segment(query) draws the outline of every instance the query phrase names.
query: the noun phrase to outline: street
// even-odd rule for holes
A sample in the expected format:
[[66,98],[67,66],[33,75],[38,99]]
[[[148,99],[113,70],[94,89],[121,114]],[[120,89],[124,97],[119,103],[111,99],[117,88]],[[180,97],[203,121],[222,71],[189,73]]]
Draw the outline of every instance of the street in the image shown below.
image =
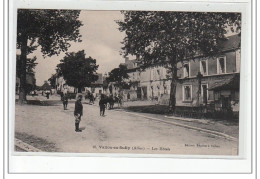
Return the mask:
[[73,114],[74,108],[74,103],[69,103],[68,110],[63,110],[62,104],[51,106],[23,105],[16,105],[15,124],[15,132],[19,134],[25,134],[43,139],[54,144],[57,149],[55,152],[78,153],[131,153],[154,154],[180,154],[203,155],[237,155],[237,148],[238,142],[225,139],[195,130],[191,130],[186,128],[142,117],[142,115],[136,115],[133,113],[128,113],[123,111],[111,110],[106,110],[105,117],[99,116],[99,107],[96,105],[83,104],[83,113],[82,120],[80,124],[80,128],[83,132],[75,132],[74,118]]

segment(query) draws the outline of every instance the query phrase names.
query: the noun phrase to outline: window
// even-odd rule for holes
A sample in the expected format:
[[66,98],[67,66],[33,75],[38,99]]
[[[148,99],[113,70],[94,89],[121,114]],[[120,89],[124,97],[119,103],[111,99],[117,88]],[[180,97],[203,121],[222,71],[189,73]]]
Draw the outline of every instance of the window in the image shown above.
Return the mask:
[[184,85],[183,88],[183,101],[191,101],[192,99],[192,86],[190,85]]
[[207,60],[203,60],[201,61],[200,62],[200,71],[202,75],[208,75],[208,61]]
[[187,63],[183,65],[183,71],[184,75],[183,73],[185,79],[185,77],[189,77],[190,74],[189,71],[190,73],[189,69],[190,71],[189,64],[190,63]]
[[222,74],[226,73],[226,58],[224,57],[220,57],[219,59],[218,57],[217,64],[217,72],[218,74]]

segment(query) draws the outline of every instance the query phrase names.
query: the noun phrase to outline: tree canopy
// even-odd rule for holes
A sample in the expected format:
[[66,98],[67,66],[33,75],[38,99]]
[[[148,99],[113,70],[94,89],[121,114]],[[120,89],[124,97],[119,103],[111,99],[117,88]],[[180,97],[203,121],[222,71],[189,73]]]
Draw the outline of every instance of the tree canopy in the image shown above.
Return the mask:
[[124,65],[120,64],[118,68],[115,68],[108,73],[108,77],[106,79],[108,83],[111,82],[115,82],[115,83],[118,87],[122,88],[126,87],[127,84],[126,84],[125,80],[129,78],[129,75],[127,73],[127,67]]
[[[35,55],[33,58],[27,58],[26,67],[26,73],[32,75],[36,74],[35,73],[35,71],[34,71],[37,64],[39,64],[35,62],[37,59]],[[20,55],[16,55],[16,76],[20,78],[21,74],[21,70],[20,68],[21,64]]]
[[164,65],[166,67],[175,67],[176,62],[189,58],[191,58],[200,53],[206,56],[210,56],[218,54],[221,50],[219,45],[221,40],[224,40],[228,29],[231,31],[240,31],[241,25],[241,14],[237,13],[191,12],[175,12],[153,11],[122,11],[125,20],[117,22],[119,26],[119,30],[126,33],[126,37],[124,38],[122,51],[125,56],[130,55],[135,55],[139,57],[141,66],[144,67],[148,67],[160,65]]
[[56,84],[56,82],[57,74],[52,74],[50,78],[47,80],[49,81],[52,88],[55,88]]
[[175,97],[177,81],[177,63],[181,63],[186,59],[192,59],[198,55],[211,56],[217,55],[221,52],[220,43],[224,40],[228,30],[239,33],[241,29],[241,13],[228,13],[206,12],[176,12],[172,11],[167,12],[163,11],[121,11],[125,19],[121,21],[117,21],[120,32],[125,32],[126,36],[123,40],[122,54],[125,56],[132,55],[136,56],[140,67],[144,69],[155,66],[162,66],[168,69],[169,74],[171,81],[170,107],[174,110],[176,101]]
[[61,63],[57,65],[57,72],[58,76],[63,76],[66,83],[70,86],[72,86],[78,88],[79,90],[83,87],[91,86],[91,84],[97,80],[98,80],[98,76],[96,73],[97,68],[98,70],[98,65],[96,64],[96,60],[91,57],[86,58],[85,55],[84,50],[81,50],[76,53],[74,52],[68,53],[67,52],[65,57],[61,60]]
[[20,103],[26,100],[26,95],[25,91],[26,87],[26,70],[27,56],[39,47],[44,57],[48,56],[57,55],[61,52],[66,52],[70,46],[70,42],[81,42],[80,37],[79,28],[83,25],[79,19],[80,10],[61,10],[39,9],[18,9],[17,14],[17,47],[21,52],[19,68],[21,85],[20,84],[19,99]]
[[70,41],[80,42],[80,36],[79,29],[82,25],[81,21],[78,20],[80,12],[79,10],[57,10],[43,9],[39,10],[33,9],[18,9],[17,34],[17,48],[21,49],[23,45],[23,41],[27,39],[28,43],[26,50],[27,54],[31,53],[39,46],[41,46],[41,52],[45,55],[51,56],[55,54],[59,54],[62,50],[63,52],[67,51],[70,46]]

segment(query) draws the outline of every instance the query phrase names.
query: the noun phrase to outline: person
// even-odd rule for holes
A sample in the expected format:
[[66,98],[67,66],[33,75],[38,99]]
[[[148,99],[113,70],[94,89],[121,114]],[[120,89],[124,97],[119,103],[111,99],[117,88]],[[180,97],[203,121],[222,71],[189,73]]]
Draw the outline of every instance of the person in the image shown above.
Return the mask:
[[105,96],[104,94],[101,94],[101,97],[99,102],[100,110],[100,116],[104,116],[105,114],[106,103]]
[[90,98],[89,96],[90,100],[89,104],[92,103],[94,104],[94,97],[93,93],[90,93]]
[[64,94],[62,98],[64,110],[67,110],[68,101],[68,97],[67,94]]
[[82,95],[79,95],[76,102],[75,103],[74,118],[75,116],[75,131],[77,132],[81,132],[80,128],[79,130],[79,126],[81,119],[82,114],[83,116],[83,106],[81,102],[82,100]]
[[48,91],[50,90],[46,90],[45,94],[46,92],[46,98],[49,99],[50,92]]

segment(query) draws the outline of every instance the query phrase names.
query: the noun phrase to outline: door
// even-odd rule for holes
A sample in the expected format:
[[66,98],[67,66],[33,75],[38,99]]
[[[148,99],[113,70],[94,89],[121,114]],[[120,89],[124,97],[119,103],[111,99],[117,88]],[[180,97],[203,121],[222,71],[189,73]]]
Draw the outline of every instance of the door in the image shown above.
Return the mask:
[[145,85],[143,88],[142,86],[143,98],[143,99],[147,99],[147,87]]
[[141,99],[141,87],[137,87],[137,98],[140,99]]

